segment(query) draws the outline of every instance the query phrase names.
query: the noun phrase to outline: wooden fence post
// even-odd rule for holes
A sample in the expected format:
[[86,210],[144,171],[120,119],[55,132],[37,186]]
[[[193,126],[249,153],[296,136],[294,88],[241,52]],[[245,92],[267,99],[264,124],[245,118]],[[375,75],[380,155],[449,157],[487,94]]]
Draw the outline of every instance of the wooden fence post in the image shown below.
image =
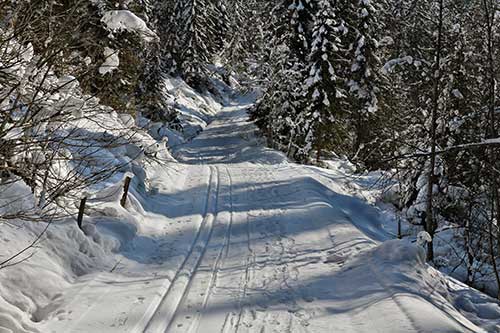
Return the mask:
[[124,187],[124,191],[122,197],[120,201],[121,206],[122,206],[124,209],[126,204],[129,188],[131,180],[131,178],[132,177],[128,176],[125,178]]
[[78,216],[77,221],[78,227],[82,230],[83,230],[82,226],[85,207],[87,199],[87,197],[83,197],[81,200],[79,208]]

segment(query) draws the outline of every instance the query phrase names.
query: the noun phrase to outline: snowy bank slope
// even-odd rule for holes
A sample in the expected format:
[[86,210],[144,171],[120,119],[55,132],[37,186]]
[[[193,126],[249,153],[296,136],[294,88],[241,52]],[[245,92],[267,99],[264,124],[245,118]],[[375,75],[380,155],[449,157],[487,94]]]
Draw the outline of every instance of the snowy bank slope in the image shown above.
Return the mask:
[[[169,103],[171,107],[175,109],[178,114],[179,124],[182,135],[185,139],[190,139],[206,127],[212,117],[220,110],[222,106],[216,99],[216,97],[207,92],[205,94],[201,94],[185,83],[181,78],[169,77],[165,81],[165,88],[170,98]],[[172,146],[176,146],[183,142],[183,140],[169,138]]]
[[[249,102],[241,101],[223,109],[201,134],[188,143],[177,147],[174,153],[179,162],[144,167],[144,177],[135,177],[129,202],[125,209],[120,207],[113,188],[120,188],[122,179],[118,177],[102,191],[108,199],[96,200],[92,217],[87,219],[86,236],[69,222],[51,230],[58,242],[45,241],[33,260],[0,272],[2,281],[0,326],[15,332],[357,332],[499,332],[500,307],[495,301],[445,276],[424,263],[421,249],[415,245],[395,240],[383,229],[385,215],[375,207],[352,195],[351,178],[343,172],[306,167],[291,163],[280,153],[264,147],[254,133],[256,128],[247,121],[245,110]],[[10,237],[6,230],[15,226],[1,227],[2,238]]]

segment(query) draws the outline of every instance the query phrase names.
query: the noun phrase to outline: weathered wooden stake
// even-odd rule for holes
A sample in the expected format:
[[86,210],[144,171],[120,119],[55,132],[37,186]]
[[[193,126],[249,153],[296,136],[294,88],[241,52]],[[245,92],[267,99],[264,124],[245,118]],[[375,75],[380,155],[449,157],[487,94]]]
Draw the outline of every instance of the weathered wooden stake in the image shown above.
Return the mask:
[[129,189],[130,183],[132,178],[127,176],[125,179],[124,186],[124,190],[123,195],[120,201],[121,206],[124,208],[125,208],[126,203]]
[[398,217],[397,235],[398,240],[399,239],[402,239],[401,221],[401,218]]
[[77,220],[78,226],[81,230],[83,230],[82,226],[83,222],[84,211],[85,209],[87,198],[85,197],[84,196],[81,200],[79,208],[78,216]]

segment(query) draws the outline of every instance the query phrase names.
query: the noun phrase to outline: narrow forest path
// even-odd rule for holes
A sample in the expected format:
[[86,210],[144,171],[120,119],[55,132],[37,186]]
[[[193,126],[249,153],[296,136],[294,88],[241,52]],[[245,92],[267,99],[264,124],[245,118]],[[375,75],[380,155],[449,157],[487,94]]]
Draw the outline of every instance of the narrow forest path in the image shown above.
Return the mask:
[[246,113],[249,103],[236,102],[225,107],[206,129],[191,142],[178,148],[175,154],[187,174],[183,190],[167,200],[157,202],[155,212],[161,214],[160,206],[174,205],[174,209],[167,214],[174,229],[166,229],[165,238],[154,239],[152,247],[147,240],[137,240],[134,251],[144,251],[140,256],[149,260],[128,259],[128,264],[114,272],[95,276],[75,293],[75,301],[64,310],[69,314],[65,320],[47,322],[47,332],[177,332],[181,333],[240,332],[455,332],[480,331],[453,308],[446,298],[446,286],[439,274],[422,263],[419,250],[414,246],[390,240],[381,227],[378,211],[359,199],[348,195],[344,188],[347,181],[335,173],[287,162],[282,154],[264,147],[256,136],[254,125],[248,122]]

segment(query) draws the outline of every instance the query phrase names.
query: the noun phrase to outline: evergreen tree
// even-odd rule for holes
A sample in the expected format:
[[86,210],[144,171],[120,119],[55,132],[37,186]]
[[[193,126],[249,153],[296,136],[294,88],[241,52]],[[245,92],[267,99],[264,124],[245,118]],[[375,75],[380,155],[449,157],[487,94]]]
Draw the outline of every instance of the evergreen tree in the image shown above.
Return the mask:
[[380,107],[381,89],[383,78],[380,74],[381,62],[379,55],[379,37],[384,28],[380,21],[378,15],[384,10],[379,0],[358,0],[348,3],[345,16],[348,21],[350,45],[350,51],[351,65],[349,70],[347,83],[351,98],[350,109],[353,114],[349,117],[352,124],[354,136],[351,156],[358,161],[366,161],[370,152],[363,148],[377,137],[375,133],[375,125]]
[[273,59],[272,67],[271,82],[264,97],[258,105],[256,117],[261,118],[259,123],[266,128],[267,136],[275,147],[286,150],[289,155],[293,155],[298,152],[299,145],[295,145],[294,141],[299,131],[300,122],[298,116],[306,102],[302,87],[307,79],[307,60],[310,45],[313,5],[310,0],[283,0],[272,9],[274,19],[271,24],[270,45],[274,45],[272,52],[267,59]]
[[188,83],[199,87],[207,73],[205,65],[209,62],[210,56],[210,49],[207,38],[212,32],[213,25],[209,18],[205,15],[208,11],[208,7],[209,3],[205,0],[181,0],[176,3],[175,12],[174,16],[176,21],[175,42],[176,42],[174,51],[176,62],[181,73]]
[[338,64],[342,59],[341,38],[348,32],[342,19],[337,17],[331,1],[327,0],[319,0],[318,5],[318,11],[314,19],[311,48],[308,58],[309,64],[309,76],[306,81],[305,88],[305,94],[308,104],[304,111],[299,114],[298,121],[299,127],[303,132],[303,144],[302,153],[307,156],[312,149],[316,152],[318,161],[321,157],[323,151],[332,151],[342,146],[343,139],[346,134],[341,115],[341,104],[339,100],[346,95],[342,85],[342,79],[337,76]]
[[225,41],[228,28],[228,20],[225,3],[221,0],[181,0],[176,2],[170,28],[172,41],[169,46],[171,49],[172,55],[171,66],[174,72],[177,72],[186,79],[187,83],[199,88],[207,85],[206,79],[209,73],[207,67],[214,60],[214,56],[222,51]]

